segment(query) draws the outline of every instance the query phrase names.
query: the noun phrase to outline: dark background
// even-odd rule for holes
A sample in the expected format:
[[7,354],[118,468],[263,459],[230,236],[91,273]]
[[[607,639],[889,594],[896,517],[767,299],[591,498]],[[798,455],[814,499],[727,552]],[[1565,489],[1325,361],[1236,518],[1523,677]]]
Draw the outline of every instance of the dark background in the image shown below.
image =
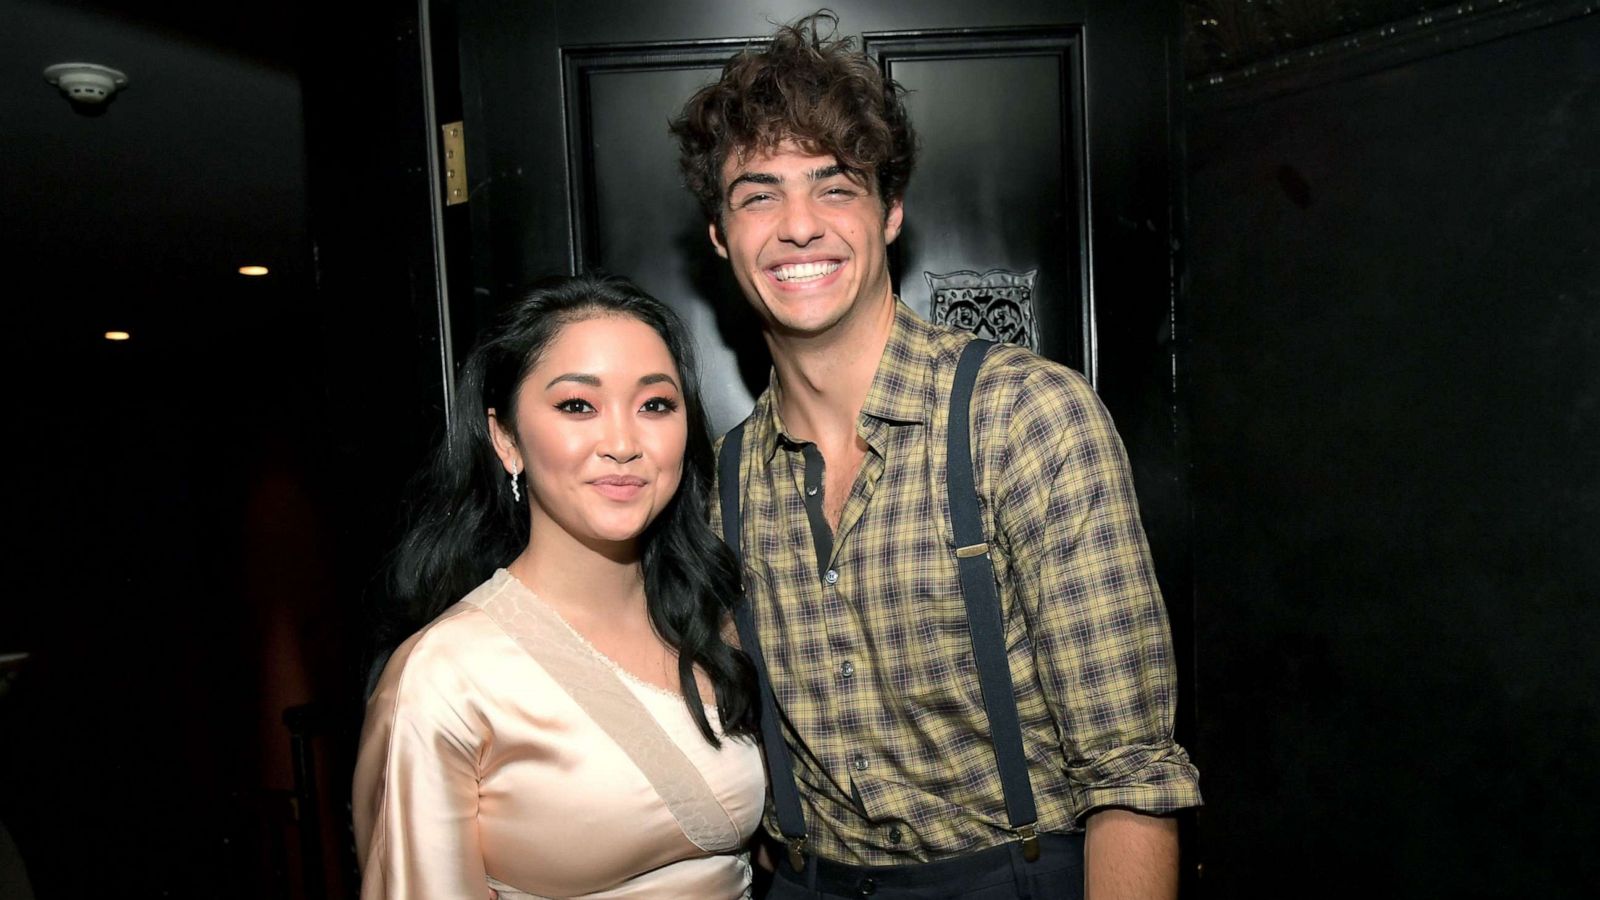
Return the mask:
[[1600,665],[1593,650],[1600,627],[1600,471],[1600,225],[1600,16],[1563,17],[1557,3],[1482,21],[1440,19],[1427,36],[1312,65],[1287,64],[1277,80],[1244,78],[1190,95],[1185,303],[1192,439],[1198,743],[1210,805],[1201,832],[1208,879],[1232,897],[1248,886],[1304,882],[1361,896],[1572,897],[1600,885],[1595,804],[1600,780],[1580,758],[1600,743]]
[[[1185,663],[1185,727],[1209,803],[1188,830],[1187,896],[1581,896],[1600,879],[1594,854],[1597,779],[1584,757],[1600,742],[1594,653],[1600,484],[1593,462],[1600,398],[1600,276],[1593,211],[1600,195],[1600,19],[1574,2],[1510,2],[1479,10],[1423,3],[1193,2],[1170,6],[1168,114],[1141,143],[1167,151],[1124,159],[1171,217],[1155,224],[1173,249],[1137,307],[1167,313],[1127,325],[1112,401],[1136,460]],[[436,2],[428,34],[413,3],[228,5],[12,0],[0,7],[0,245],[6,258],[10,588],[0,606],[0,651],[32,653],[0,701],[0,818],[20,848],[38,898],[107,889],[125,897],[352,896],[344,809],[367,612],[383,556],[403,518],[402,488],[442,425],[445,372],[496,293],[487,252],[462,241],[471,207],[435,209],[429,91],[439,121],[457,117],[485,87],[456,58],[455,4]],[[121,67],[133,82],[98,118],[78,115],[40,76],[46,65],[79,59]],[[311,704],[297,721],[320,784],[297,795],[286,710]],[[234,270],[259,261],[273,274],[247,281]],[[524,3],[516,15],[537,28],[544,6]],[[100,338],[113,327],[135,335],[120,345]]]

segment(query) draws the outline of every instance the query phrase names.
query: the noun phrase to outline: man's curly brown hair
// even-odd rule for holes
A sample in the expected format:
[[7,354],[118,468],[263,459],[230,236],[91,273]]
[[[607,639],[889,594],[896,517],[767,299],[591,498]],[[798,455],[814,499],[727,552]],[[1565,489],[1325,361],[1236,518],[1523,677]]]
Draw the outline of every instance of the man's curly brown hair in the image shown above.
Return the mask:
[[768,45],[746,48],[728,61],[719,80],[696,92],[670,127],[680,147],[680,165],[685,181],[710,220],[720,222],[723,208],[722,167],[730,154],[771,153],[786,141],[794,141],[808,155],[833,156],[841,167],[867,180],[887,205],[902,198],[914,165],[915,137],[901,100],[904,88],[884,76],[865,54],[856,50],[852,38],[838,35],[838,17],[826,8],[778,29]]

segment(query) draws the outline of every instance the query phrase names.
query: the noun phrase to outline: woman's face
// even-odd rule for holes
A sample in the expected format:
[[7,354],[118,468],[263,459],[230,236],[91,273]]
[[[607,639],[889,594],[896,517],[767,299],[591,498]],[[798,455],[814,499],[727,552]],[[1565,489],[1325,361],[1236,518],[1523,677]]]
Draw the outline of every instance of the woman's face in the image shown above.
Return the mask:
[[522,384],[517,399],[515,443],[491,417],[490,430],[507,472],[525,471],[532,520],[531,545],[556,546],[569,539],[597,549],[633,542],[668,504],[680,484],[687,432],[686,412],[683,408],[682,378],[664,341],[649,325],[628,316],[602,315],[564,325]]

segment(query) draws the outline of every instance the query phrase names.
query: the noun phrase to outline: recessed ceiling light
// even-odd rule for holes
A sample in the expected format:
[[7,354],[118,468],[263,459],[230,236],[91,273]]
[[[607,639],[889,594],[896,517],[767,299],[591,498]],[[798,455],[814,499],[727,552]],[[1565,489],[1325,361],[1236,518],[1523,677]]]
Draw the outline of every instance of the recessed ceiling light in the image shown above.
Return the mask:
[[269,272],[267,267],[258,265],[241,266],[238,270],[239,274],[247,276],[266,276]]
[[103,334],[105,339],[111,341],[128,341],[131,337],[131,333],[124,331],[108,331]]

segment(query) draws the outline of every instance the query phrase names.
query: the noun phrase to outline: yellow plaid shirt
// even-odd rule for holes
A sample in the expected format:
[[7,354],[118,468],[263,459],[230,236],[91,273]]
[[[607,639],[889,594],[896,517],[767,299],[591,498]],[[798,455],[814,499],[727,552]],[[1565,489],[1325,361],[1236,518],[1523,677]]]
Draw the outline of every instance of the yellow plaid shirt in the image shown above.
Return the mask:
[[[822,459],[814,446],[785,435],[778,413],[776,381],[758,399],[745,432],[741,464],[744,576],[790,745],[812,851],[835,861],[876,866],[944,858],[1011,839],[966,622],[945,488],[948,400],[959,354],[970,335],[928,323],[902,304],[860,417],[857,432],[870,448],[833,535],[822,518]],[[1108,805],[1161,814],[1200,803],[1196,771],[1172,737],[1175,679],[1166,613],[1154,579],[1124,451],[1106,411],[1085,381],[1071,370],[1007,344],[990,351],[977,381],[972,410],[974,472],[1005,619],[1009,662],[1041,832],[1080,831],[1085,813]]]

